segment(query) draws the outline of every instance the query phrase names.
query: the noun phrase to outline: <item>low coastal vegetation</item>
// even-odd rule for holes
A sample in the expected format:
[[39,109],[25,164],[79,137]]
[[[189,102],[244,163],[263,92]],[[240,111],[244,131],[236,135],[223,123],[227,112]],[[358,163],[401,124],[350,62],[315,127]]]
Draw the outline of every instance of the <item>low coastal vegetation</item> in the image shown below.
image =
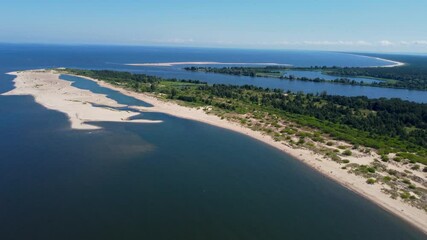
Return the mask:
[[[419,90],[427,90],[427,61],[423,58],[415,56],[399,56],[397,60],[406,62],[405,65],[397,67],[338,67],[334,66],[330,67],[324,66],[299,67],[283,66],[249,67],[225,67],[221,68],[203,67],[186,67],[185,70],[190,71],[194,71],[242,76],[259,77],[269,77],[290,80],[317,82],[328,82],[340,84],[363,86],[383,87],[390,88],[401,88]],[[304,77],[299,77],[291,75],[286,75],[287,70],[310,71],[318,71],[328,75],[336,76],[336,79],[330,80],[318,77],[314,78]],[[348,78],[351,77],[361,77],[377,79],[379,81],[370,82],[356,81]],[[390,58],[390,56],[385,57]]]
[[[422,176],[427,164],[427,104],[416,103],[395,99],[369,99],[365,97],[354,97],[332,96],[324,94],[309,94],[286,92],[276,89],[266,89],[248,85],[240,86],[216,84],[210,85],[199,81],[189,80],[165,79],[158,77],[117,71],[65,69],[59,72],[94,78],[118,86],[138,92],[148,93],[167,100],[175,101],[186,106],[202,108],[207,112],[238,123],[253,130],[262,132],[276,140],[294,148],[306,148],[339,164],[350,173],[365,177],[368,184],[384,184],[383,190],[393,198],[400,198],[419,208],[427,210],[427,183]],[[375,160],[363,164],[354,160],[368,158]],[[403,166],[402,170],[395,170],[393,166]]]

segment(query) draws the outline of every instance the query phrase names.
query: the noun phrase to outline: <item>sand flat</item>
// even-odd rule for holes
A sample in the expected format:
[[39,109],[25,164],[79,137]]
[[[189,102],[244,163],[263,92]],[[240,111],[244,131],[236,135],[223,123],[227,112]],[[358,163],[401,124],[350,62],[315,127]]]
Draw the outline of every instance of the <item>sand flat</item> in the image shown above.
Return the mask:
[[[71,82],[59,79],[60,74],[50,71],[36,70],[31,71],[13,72],[9,74],[18,76],[14,80],[16,88],[3,95],[30,95],[34,96],[36,102],[50,109],[62,112],[68,116],[71,123],[71,128],[76,129],[99,129],[100,127],[92,125],[86,122],[97,121],[124,122],[149,123],[158,123],[162,121],[140,120],[127,120],[131,117],[138,115],[138,112],[122,111],[113,109],[119,107],[126,107],[101,94],[97,94],[71,86]],[[98,107],[92,106],[92,104],[102,105],[106,107]]]

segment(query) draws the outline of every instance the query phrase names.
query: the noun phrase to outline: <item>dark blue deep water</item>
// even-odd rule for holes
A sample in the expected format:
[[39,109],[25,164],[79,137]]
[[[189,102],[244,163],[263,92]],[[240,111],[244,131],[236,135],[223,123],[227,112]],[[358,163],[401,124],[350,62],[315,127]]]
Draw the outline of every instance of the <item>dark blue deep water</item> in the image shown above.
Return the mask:
[[[31,96],[0,96],[0,239],[235,239],[426,239],[423,234],[396,217],[279,151],[257,141],[236,133],[204,124],[157,113],[142,113],[142,118],[164,120],[158,124],[142,124],[99,122],[91,123],[104,128],[96,131],[73,131],[65,114],[47,109],[36,103]],[[49,67],[107,68],[129,70],[118,63],[135,62],[180,61],[280,62],[301,65],[345,63],[359,65],[378,65],[377,60],[369,63],[368,58],[357,59],[352,56],[326,53],[294,52],[274,52],[230,50],[117,47],[0,45],[0,93],[13,89],[12,77],[3,73],[15,70]],[[135,102],[100,87],[77,79],[69,79],[77,87],[107,94],[112,98],[125,104]],[[303,62],[309,54],[311,62]]]

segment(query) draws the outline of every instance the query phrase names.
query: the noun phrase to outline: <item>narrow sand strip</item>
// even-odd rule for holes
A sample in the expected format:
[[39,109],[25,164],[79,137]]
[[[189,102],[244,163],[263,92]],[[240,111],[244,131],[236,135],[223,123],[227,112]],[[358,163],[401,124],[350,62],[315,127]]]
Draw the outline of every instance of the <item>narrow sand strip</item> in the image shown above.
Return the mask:
[[235,63],[215,62],[162,62],[160,63],[133,63],[125,64],[123,65],[132,66],[146,66],[165,67],[169,67],[177,65],[256,65],[275,66],[292,66],[288,64],[270,63]]
[[383,68],[398,67],[406,65],[406,63],[401,62],[387,59],[383,58],[370,56],[355,54],[349,54],[352,55],[362,57],[374,59],[383,61],[391,63],[392,64],[387,65],[375,66],[369,66],[369,68]]
[[[161,62],[157,63],[131,63],[125,64],[123,65],[132,66],[141,66],[162,67],[169,67],[179,65],[247,65],[268,66],[292,66],[291,64],[269,63],[246,63],[238,62],[232,63],[228,62]],[[373,68],[380,67],[386,67],[384,68],[393,67],[405,66],[405,63],[378,57],[374,57],[362,55],[356,55],[359,56],[366,57],[388,62],[392,63],[388,65],[376,66],[368,66]]]
[[383,68],[395,67],[404,66],[405,64],[406,63],[391,60],[377,57],[375,57],[375,59],[384,61],[392,63],[390,65],[380,66],[373,66],[376,67],[385,67]]

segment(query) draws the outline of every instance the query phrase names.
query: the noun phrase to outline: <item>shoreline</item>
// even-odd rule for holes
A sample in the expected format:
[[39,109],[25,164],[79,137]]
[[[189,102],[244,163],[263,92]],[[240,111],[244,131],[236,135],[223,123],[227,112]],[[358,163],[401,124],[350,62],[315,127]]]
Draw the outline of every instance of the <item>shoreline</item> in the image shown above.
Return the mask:
[[397,61],[384,58],[372,56],[356,54],[354,53],[349,53],[352,55],[369,58],[383,61],[391,63],[392,64],[387,65],[377,66],[369,66],[366,68],[386,68],[399,67],[407,65],[406,63]]
[[[293,66],[292,64],[272,63],[254,63],[232,62],[227,62],[205,61],[196,61],[194,62],[191,61],[187,62],[162,62],[154,63],[156,62],[150,63],[130,63],[122,64],[128,66],[159,67],[170,67],[182,65],[249,65],[272,66]],[[405,66],[406,63],[388,59],[384,58],[364,55],[352,54],[355,55],[370,58],[387,62],[392,63],[388,65],[374,66],[367,66],[370,68],[382,68],[380,67],[387,68]]]
[[[349,173],[345,170],[341,169],[342,165],[332,161],[324,159],[322,155],[316,154],[310,150],[302,148],[294,148],[281,142],[277,142],[271,137],[262,133],[245,127],[235,122],[223,119],[215,115],[207,114],[204,110],[181,106],[174,102],[163,100],[148,94],[135,92],[95,79],[82,76],[78,76],[98,83],[101,86],[116,90],[123,94],[142,100],[153,105],[153,107],[149,107],[131,106],[136,110],[142,111],[159,112],[181,118],[197,121],[230,130],[250,137],[275,148],[289,155],[296,160],[300,161],[341,185],[369,200],[385,210],[394,214],[427,234],[427,214],[422,210],[411,206],[398,199],[392,199],[382,191],[382,185],[378,184],[370,185],[366,183],[366,179]],[[16,88],[7,95],[20,94],[29,94],[34,96],[39,103],[49,108],[52,100],[53,102],[65,97],[63,93],[55,94],[58,81],[65,81],[59,79],[59,74],[51,72],[43,73],[51,77],[50,86],[46,86],[45,91],[38,90],[34,82],[40,79],[40,72],[33,72],[29,71],[17,72],[17,76],[14,80]],[[88,94],[80,96],[93,100],[99,99],[104,104],[101,96],[106,96],[75,88],[71,86],[71,83],[67,82],[68,86],[67,91],[87,92]],[[59,101],[58,105],[51,109],[57,110],[62,112],[71,111],[63,105],[69,102]],[[77,119],[68,113],[71,123],[72,128],[79,125],[73,124],[73,121],[82,121],[82,119]],[[121,113],[120,119],[113,118],[113,120],[127,122],[125,113]],[[82,108],[84,104],[92,110],[96,108],[93,105],[80,103],[79,107]],[[44,95],[51,95],[50,98],[39,100]],[[94,120],[88,118],[94,116],[89,116],[82,122]],[[24,84],[23,80],[27,80],[32,85]],[[111,121],[111,119],[98,119],[96,120],[105,121]],[[114,107],[115,105],[110,101],[107,105]],[[27,79],[21,78],[27,73]],[[101,118],[110,116],[104,114]],[[78,107],[75,111],[79,111]]]
[[375,59],[385,61],[392,63],[393,64],[381,66],[373,66],[376,67],[382,67],[387,68],[394,67],[398,67],[406,65],[406,63],[392,60],[387,59],[378,57],[372,57]]
[[170,67],[178,65],[256,65],[275,66],[293,66],[289,64],[271,63],[246,63],[238,62],[234,63],[218,62],[160,62],[158,63],[128,63],[123,65],[130,66],[142,66],[163,67]]

